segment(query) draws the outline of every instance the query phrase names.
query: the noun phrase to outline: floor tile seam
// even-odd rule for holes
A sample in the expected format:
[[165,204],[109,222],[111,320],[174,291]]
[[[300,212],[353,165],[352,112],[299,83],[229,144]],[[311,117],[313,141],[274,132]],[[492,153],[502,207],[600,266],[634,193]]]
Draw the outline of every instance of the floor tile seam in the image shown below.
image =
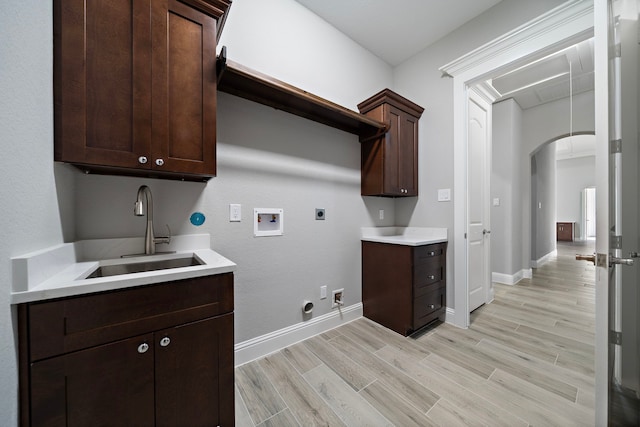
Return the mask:
[[[575,403],[577,398],[577,390],[582,388],[576,383],[577,377],[582,377],[581,380],[588,383],[592,383],[593,378],[584,374],[567,368],[563,366],[555,365],[540,359],[536,359],[539,361],[550,366],[555,368],[556,372],[552,374],[550,373],[546,373],[547,376],[576,390],[575,396],[573,399],[573,403]],[[511,354],[505,353],[506,359],[511,359],[516,356],[509,355]],[[555,393],[559,396],[562,397],[571,402],[572,400]],[[510,370],[504,369],[504,371],[514,375]],[[536,370],[527,368],[527,370],[532,372]],[[520,378],[535,385],[537,385],[529,381],[522,378]],[[517,360],[513,362],[519,364]]]
[[277,413],[273,415],[259,424],[257,425],[254,424],[255,427],[258,427],[262,425],[265,425],[266,422],[276,417],[276,416],[281,414],[287,410],[289,410],[290,413],[295,420],[298,426],[302,426],[301,425],[300,421],[290,409],[288,406]]
[[[299,419],[295,416],[295,412],[290,408],[288,403],[280,391],[276,386],[270,377],[261,365],[261,364],[257,363],[258,367],[262,370],[264,375],[270,383],[281,400],[284,404],[286,409],[289,409],[291,413],[297,421],[300,426],[301,424]],[[282,354],[284,359],[293,369],[295,372],[295,367],[290,363],[284,354]],[[256,361],[260,362],[260,360],[265,360],[270,355],[268,355]],[[281,351],[272,353],[272,354],[281,353]],[[302,378],[304,376],[298,375]]]
[[[379,361],[391,368],[389,372],[398,377],[401,375],[407,377],[411,381],[422,387],[430,393],[436,396],[440,397],[439,394],[426,387],[401,370],[380,357],[364,348],[357,343],[352,342],[352,344],[360,348],[360,350],[367,352],[377,359]],[[379,374],[363,364],[359,363],[348,354],[346,354],[342,349],[338,349],[341,353],[357,364],[374,378],[391,390],[395,390],[395,386],[379,376]],[[419,411],[422,411],[415,404],[411,404]],[[346,337],[344,338],[348,339],[350,338]]]
[[[351,390],[358,395],[358,397],[362,399],[362,402],[370,406],[374,411],[379,413],[383,418],[391,423],[381,412],[366,399],[360,394],[360,391],[356,390],[348,383],[337,373],[327,366],[337,377],[339,381],[343,383],[346,389]],[[318,392],[305,376],[301,376],[304,380],[318,397],[325,403],[326,407],[332,411],[347,427],[349,427],[347,420],[334,410],[329,401],[326,400],[322,394]],[[370,384],[376,381],[375,378]],[[321,367],[319,366],[311,371]],[[364,386],[361,390],[365,388]]]
[[234,387],[239,390],[238,391],[237,395],[240,399],[246,410],[248,416],[252,424],[252,427],[254,427],[257,425],[255,421],[251,415],[251,413],[248,409],[248,406],[245,401],[238,387],[235,383],[235,379],[234,381]]
[[[261,360],[266,359],[267,355],[263,357],[258,359],[253,362],[261,372],[263,377],[267,380],[284,405],[284,408],[277,412],[278,413],[287,408],[288,408],[288,405],[285,399],[284,399],[275,385],[259,363]],[[256,426],[263,423],[267,419],[271,418],[276,414],[272,414],[267,418],[257,423],[253,416],[252,417],[251,411],[248,411],[250,417],[255,427]],[[244,397],[242,396],[242,392],[240,392],[240,396],[244,403],[247,408],[246,401],[244,401]],[[273,354],[277,352],[271,353]],[[238,389],[241,390],[241,388]]]

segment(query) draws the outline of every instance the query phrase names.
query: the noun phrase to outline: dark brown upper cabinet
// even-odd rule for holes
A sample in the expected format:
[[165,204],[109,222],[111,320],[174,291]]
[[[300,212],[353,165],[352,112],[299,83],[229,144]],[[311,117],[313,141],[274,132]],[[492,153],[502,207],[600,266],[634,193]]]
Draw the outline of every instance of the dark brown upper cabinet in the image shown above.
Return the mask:
[[194,180],[206,180],[216,175],[216,41],[231,0],[55,0],[54,5],[54,48],[55,160],[71,163],[88,172]]
[[389,125],[389,131],[378,138],[361,139],[361,195],[368,196],[404,197],[418,195],[418,121],[425,109],[387,88],[358,104],[358,108],[361,113],[375,120],[383,122]]

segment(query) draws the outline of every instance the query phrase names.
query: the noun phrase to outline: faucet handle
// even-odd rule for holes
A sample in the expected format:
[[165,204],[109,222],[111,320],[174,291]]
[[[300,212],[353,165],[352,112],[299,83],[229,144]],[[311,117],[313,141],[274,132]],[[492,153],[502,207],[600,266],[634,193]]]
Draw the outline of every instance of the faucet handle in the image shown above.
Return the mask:
[[168,236],[160,237],[155,237],[154,239],[154,243],[157,244],[170,244],[172,235],[171,232],[170,228],[168,224],[166,224],[166,225],[168,232]]

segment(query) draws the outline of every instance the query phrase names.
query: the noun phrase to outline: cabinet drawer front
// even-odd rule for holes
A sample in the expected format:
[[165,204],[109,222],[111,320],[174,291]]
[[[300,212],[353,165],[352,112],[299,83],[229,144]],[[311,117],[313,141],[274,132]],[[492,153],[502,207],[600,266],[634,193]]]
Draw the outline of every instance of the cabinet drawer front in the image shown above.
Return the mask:
[[416,291],[420,288],[430,285],[434,283],[439,282],[445,279],[444,274],[444,267],[438,263],[434,263],[414,267],[414,271],[413,284]]
[[446,243],[440,243],[436,244],[414,247],[414,264],[417,265],[427,261],[430,261],[436,259],[440,260],[444,259],[446,252]]
[[439,288],[434,288],[429,292],[424,295],[414,299],[414,329],[418,329],[436,318],[445,307],[445,297],[446,287],[437,287]]
[[173,326],[233,311],[233,273],[226,273],[221,275],[207,276],[121,290],[87,295],[46,302],[29,304],[28,311],[30,328],[29,332],[30,360],[33,361]]

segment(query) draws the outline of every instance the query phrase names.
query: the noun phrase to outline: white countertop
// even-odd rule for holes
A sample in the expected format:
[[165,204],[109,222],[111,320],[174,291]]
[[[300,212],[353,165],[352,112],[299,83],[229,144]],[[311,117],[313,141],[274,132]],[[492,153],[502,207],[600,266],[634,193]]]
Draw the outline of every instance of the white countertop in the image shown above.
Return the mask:
[[[210,248],[210,236],[206,234],[193,235],[173,236],[170,245],[157,245],[158,251],[175,251],[170,254],[143,255],[121,258],[121,255],[137,254],[144,245],[144,238],[103,239],[88,240],[64,244],[12,258],[13,280],[11,303],[16,304],[118,289],[236,271],[236,264]],[[199,259],[203,265],[192,266],[86,279],[85,278],[99,266],[104,265],[162,260],[189,257],[193,256]]]
[[445,242],[448,240],[447,233],[447,228],[417,227],[364,227],[361,229],[362,235],[362,240],[364,241],[402,245],[409,246],[420,246],[429,244]]

